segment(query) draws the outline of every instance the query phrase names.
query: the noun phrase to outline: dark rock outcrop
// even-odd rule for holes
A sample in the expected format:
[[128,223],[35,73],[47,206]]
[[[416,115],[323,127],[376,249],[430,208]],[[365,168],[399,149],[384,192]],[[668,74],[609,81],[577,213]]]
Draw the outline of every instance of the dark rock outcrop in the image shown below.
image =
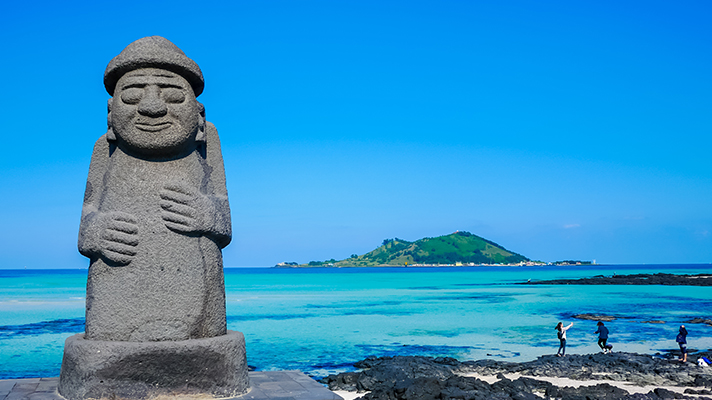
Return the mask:
[[669,285],[692,286],[712,286],[712,274],[698,274],[694,275],[658,273],[654,274],[646,274],[614,275],[609,277],[600,275],[589,278],[571,279],[560,279],[522,282],[518,284],[533,285],[631,285]]
[[[416,356],[368,358],[353,365],[362,371],[331,375],[321,380],[332,390],[357,391],[364,394],[363,398],[367,400],[486,399],[601,399],[660,399],[667,398],[698,399],[706,397],[687,396],[661,388],[646,394],[633,394],[609,384],[605,380],[629,382],[636,385],[683,386],[700,387],[700,393],[687,393],[691,395],[706,394],[712,387],[712,368],[701,368],[691,361],[685,364],[665,358],[629,353],[574,355],[563,357],[543,356],[533,361],[520,363],[485,360],[460,362],[451,358],[433,358]],[[548,382],[528,377],[521,377],[515,380],[507,379],[504,373],[515,373],[537,377],[562,377],[579,380],[600,380],[599,385],[574,387],[558,387]],[[499,380],[491,384],[466,374],[469,373],[492,376],[496,375]],[[694,359],[701,355],[709,355],[710,351],[689,358]]]
[[603,321],[608,322],[616,320],[618,317],[608,315],[596,314],[591,314],[585,313],[583,314],[576,314],[572,315],[572,318],[580,319],[582,320]]
[[712,326],[712,319],[707,318],[703,318],[697,317],[698,318],[693,318],[689,320],[685,321],[683,321],[684,323],[693,324],[706,324]]

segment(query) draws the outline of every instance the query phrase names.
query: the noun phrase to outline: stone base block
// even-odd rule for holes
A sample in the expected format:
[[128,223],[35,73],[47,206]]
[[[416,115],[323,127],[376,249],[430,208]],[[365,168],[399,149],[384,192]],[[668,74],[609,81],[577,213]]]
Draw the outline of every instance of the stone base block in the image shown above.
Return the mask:
[[64,355],[60,373],[59,394],[70,400],[98,399],[105,398],[147,399],[162,395],[176,395],[207,394],[216,397],[232,397],[247,393],[249,386],[244,337],[241,332],[229,331],[226,335],[210,338],[179,341],[149,342],[96,341],[84,339],[84,333],[69,337],[65,342]]

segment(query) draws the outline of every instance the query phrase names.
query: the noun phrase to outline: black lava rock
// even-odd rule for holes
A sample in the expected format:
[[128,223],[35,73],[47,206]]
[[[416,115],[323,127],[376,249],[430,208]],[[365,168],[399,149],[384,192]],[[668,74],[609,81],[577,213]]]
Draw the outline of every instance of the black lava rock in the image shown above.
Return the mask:
[[[629,399],[649,400],[670,399],[698,399],[702,397],[687,396],[660,387],[646,394],[630,394],[624,390],[608,384],[606,380],[624,381],[639,385],[686,386],[700,387],[700,393],[687,392],[691,395],[708,394],[708,388],[712,388],[712,368],[697,367],[692,361],[685,364],[678,361],[632,353],[570,355],[565,357],[543,356],[534,361],[519,363],[484,360],[461,362],[451,358],[433,358],[416,356],[368,358],[353,365],[362,371],[328,376],[321,380],[332,390],[342,390],[363,392],[365,400],[456,400],[503,399],[531,400],[543,398],[552,399],[586,399],[590,400]],[[581,380],[600,380],[599,385],[574,387],[557,387],[548,382],[528,377],[521,377],[515,380],[507,379],[505,375],[513,373],[530,376],[563,377]],[[490,384],[467,374],[477,374],[498,377],[499,381]]]

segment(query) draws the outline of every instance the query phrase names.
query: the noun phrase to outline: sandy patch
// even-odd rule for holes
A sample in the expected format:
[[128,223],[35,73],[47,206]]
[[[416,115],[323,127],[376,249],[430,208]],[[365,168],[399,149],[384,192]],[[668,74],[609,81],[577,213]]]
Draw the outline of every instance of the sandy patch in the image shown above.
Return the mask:
[[340,396],[345,400],[353,400],[364,395],[370,392],[361,392],[363,393],[354,392],[339,390],[333,390],[332,392]]

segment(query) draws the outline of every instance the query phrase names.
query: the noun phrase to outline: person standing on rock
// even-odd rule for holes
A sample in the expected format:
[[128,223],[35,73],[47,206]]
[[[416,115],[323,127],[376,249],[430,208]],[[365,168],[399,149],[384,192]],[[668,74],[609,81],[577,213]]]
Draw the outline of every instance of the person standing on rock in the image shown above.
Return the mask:
[[679,332],[676,338],[676,341],[679,345],[681,353],[680,359],[683,363],[687,361],[687,343],[686,338],[688,333],[684,325],[680,325]]
[[597,331],[594,332],[594,334],[599,334],[598,345],[600,347],[604,354],[610,351],[607,349],[606,344],[608,338],[609,332],[607,328],[601,320],[597,324]]
[[557,352],[557,356],[561,357],[565,356],[566,338],[566,331],[573,326],[573,322],[568,325],[569,326],[564,327],[562,322],[559,322],[555,329],[558,331],[557,335],[560,342],[560,346]]

